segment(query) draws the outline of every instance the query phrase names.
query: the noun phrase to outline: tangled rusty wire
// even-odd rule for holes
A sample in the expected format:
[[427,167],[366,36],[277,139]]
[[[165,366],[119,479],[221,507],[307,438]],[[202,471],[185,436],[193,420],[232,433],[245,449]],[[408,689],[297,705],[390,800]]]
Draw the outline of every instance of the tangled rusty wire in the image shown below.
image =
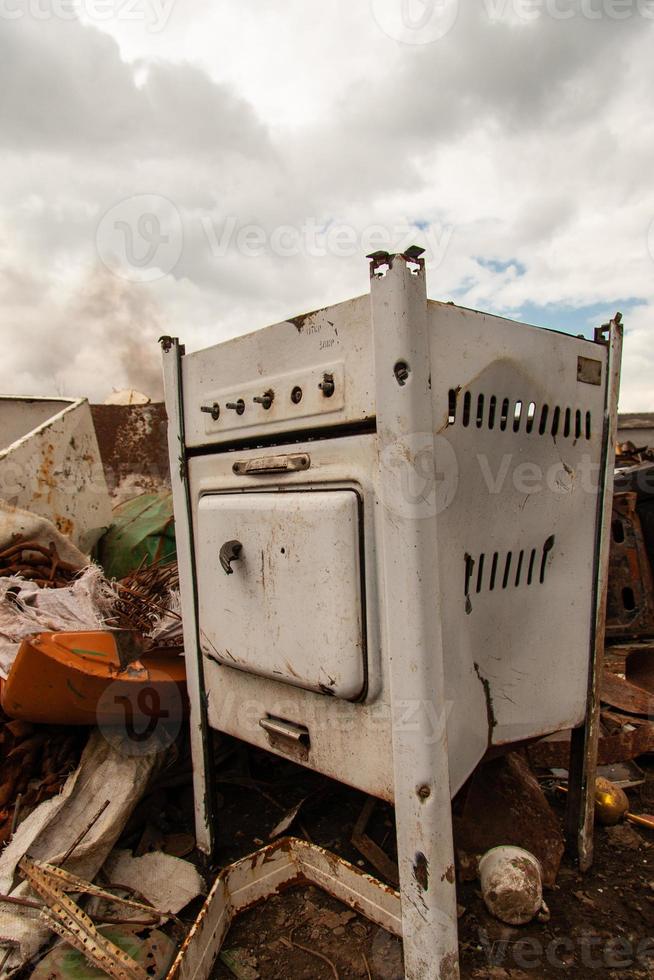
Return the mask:
[[5,720],[0,714],[0,847],[10,837],[20,812],[27,814],[42,801],[58,794],[69,774],[76,768],[87,737],[87,729],[56,726],[37,726],[22,720]]
[[168,608],[171,590],[179,589],[179,579],[177,562],[155,563],[146,567],[142,567],[115,583],[119,596],[114,610],[120,627],[138,630],[144,634],[149,633],[157,620],[164,614],[174,620],[181,621],[181,616]]
[[34,582],[42,588],[58,588],[68,585],[79,571],[76,567],[60,558],[53,542],[47,547],[35,541],[19,537],[9,546],[0,552],[0,577],[16,575]]
[[[178,570],[176,561],[156,562],[146,567],[141,567],[129,575],[112,584],[117,596],[110,625],[132,630],[148,635],[157,621],[164,617],[172,624],[182,622],[179,613],[169,609],[171,591],[179,588]],[[79,569],[59,557],[54,542],[47,547],[37,542],[19,537],[12,544],[0,552],[0,577],[19,576],[34,583],[43,588],[61,588],[69,585],[79,573]]]

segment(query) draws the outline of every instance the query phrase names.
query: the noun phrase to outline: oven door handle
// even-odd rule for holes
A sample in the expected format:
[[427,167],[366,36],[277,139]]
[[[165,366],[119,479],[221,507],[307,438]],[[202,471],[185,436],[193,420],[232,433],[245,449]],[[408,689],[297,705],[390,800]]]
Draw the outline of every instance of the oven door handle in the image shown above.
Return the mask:
[[219,557],[221,565],[226,574],[233,574],[233,569],[230,564],[241,557],[242,549],[242,544],[237,540],[231,540],[224,543],[220,549]]

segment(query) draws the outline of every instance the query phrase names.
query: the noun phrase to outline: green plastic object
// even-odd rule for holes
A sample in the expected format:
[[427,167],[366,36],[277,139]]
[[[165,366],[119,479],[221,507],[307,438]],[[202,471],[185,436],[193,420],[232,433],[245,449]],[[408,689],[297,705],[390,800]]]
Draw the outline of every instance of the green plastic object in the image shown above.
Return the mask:
[[[129,955],[144,968],[152,980],[160,980],[167,972],[176,952],[176,946],[170,938],[159,930],[147,927],[112,926],[114,927],[100,927],[98,931]],[[65,943],[59,943],[47,953],[31,974],[32,980],[107,980],[107,974],[87,961],[83,954]]]
[[138,569],[160,561],[165,563],[176,558],[175,532],[172,497],[170,492],[143,494],[114,508],[112,524],[97,544],[95,557],[109,579],[121,579]]

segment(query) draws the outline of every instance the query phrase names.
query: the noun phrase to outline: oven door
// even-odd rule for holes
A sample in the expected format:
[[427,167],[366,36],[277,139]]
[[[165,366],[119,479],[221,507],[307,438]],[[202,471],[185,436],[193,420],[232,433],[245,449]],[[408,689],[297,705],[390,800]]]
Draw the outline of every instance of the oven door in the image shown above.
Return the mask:
[[200,498],[198,516],[198,584],[200,637],[204,655],[225,665],[341,699],[356,700],[365,694],[367,669],[366,654],[361,519],[361,499],[352,489],[308,490],[206,494]]

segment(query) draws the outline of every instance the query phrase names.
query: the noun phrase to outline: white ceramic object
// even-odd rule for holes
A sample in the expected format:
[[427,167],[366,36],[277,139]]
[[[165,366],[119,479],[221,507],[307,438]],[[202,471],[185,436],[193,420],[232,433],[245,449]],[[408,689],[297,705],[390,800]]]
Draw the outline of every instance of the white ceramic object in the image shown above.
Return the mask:
[[542,872],[540,862],[533,854],[519,847],[504,845],[493,848],[484,854],[478,865],[483,898],[487,908],[495,917],[510,925],[520,925],[529,922],[544,909],[542,893]]

